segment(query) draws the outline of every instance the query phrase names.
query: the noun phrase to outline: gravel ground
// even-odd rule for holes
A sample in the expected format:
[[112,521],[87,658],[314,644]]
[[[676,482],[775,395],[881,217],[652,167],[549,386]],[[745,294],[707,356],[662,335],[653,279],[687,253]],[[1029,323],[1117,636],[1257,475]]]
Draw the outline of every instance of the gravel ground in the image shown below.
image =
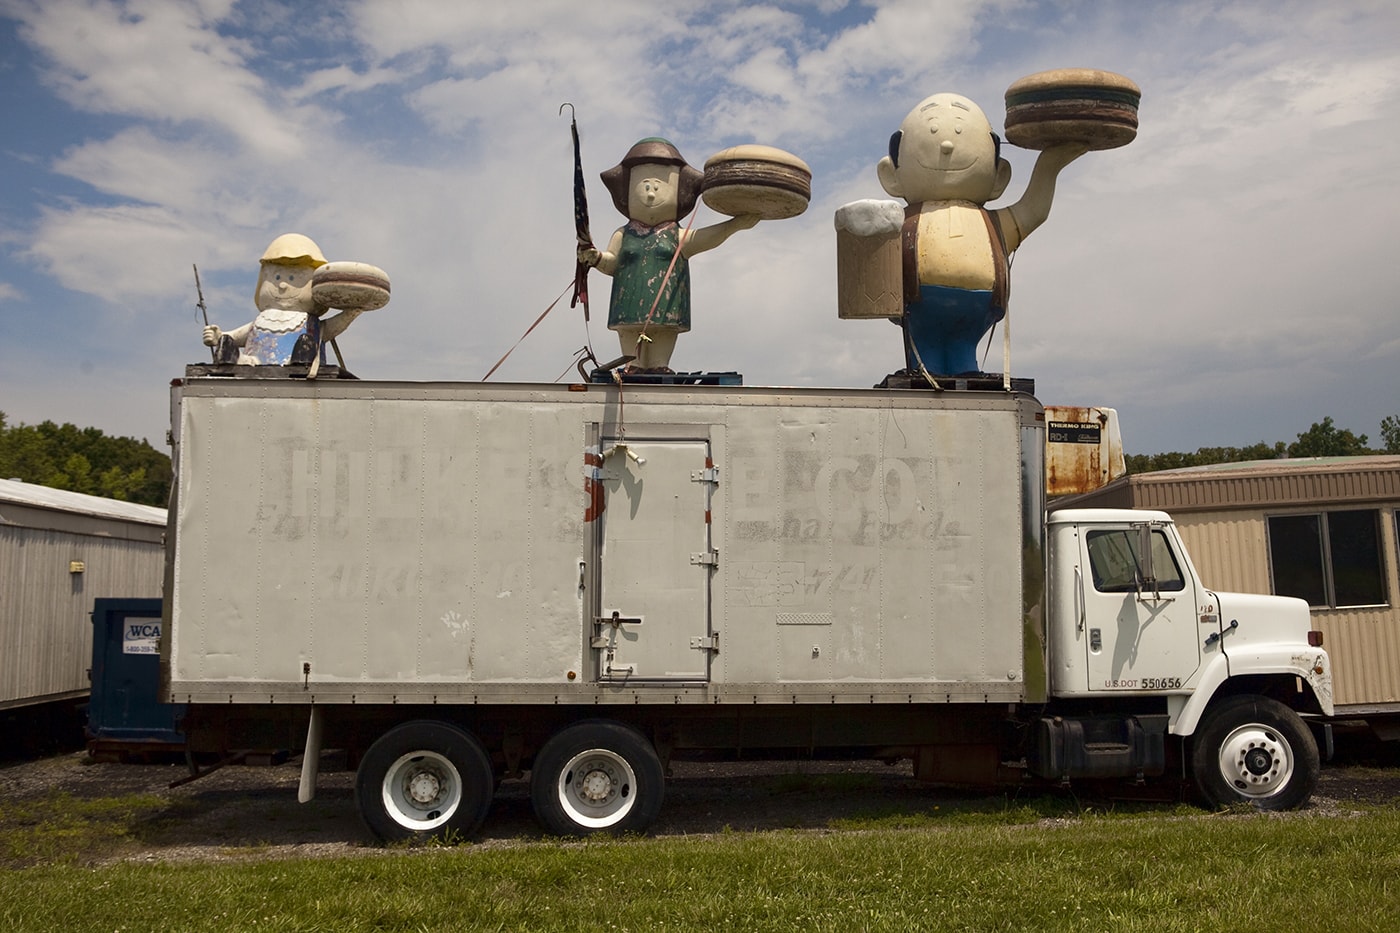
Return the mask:
[[[164,803],[138,822],[134,840],[120,848],[119,858],[138,861],[209,860],[375,854],[384,851],[361,824],[354,804],[353,775],[334,752],[324,756],[316,801],[298,805],[299,758],[277,766],[230,766],[175,789],[168,785],[187,773],[183,763],[132,764],[91,761],[84,752],[70,752],[0,766],[0,792],[9,800],[57,797],[94,798],[136,794],[156,796]],[[913,781],[908,763],[892,766],[877,762],[787,762],[727,764],[676,763],[653,835],[685,835],[780,828],[823,829],[842,816],[868,816],[873,812],[916,813],[1004,800]],[[1319,788],[1304,813],[1341,813],[1358,804],[1400,806],[1400,767],[1391,760],[1353,757],[1324,767]],[[527,782],[514,780],[500,784],[490,815],[473,844],[499,846],[544,838],[531,813]],[[861,775],[848,780],[811,780],[805,776],[837,773]],[[1093,800],[1077,788],[1077,801],[1099,807],[1107,800]]]

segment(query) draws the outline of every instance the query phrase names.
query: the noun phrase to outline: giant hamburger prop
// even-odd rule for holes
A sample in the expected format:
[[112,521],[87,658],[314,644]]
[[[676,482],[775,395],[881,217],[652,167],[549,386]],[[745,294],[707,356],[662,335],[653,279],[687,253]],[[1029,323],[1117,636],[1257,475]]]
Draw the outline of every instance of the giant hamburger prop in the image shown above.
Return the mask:
[[376,310],[387,304],[390,298],[390,280],[384,271],[370,264],[350,261],[327,262],[316,269],[312,276],[311,285],[313,301],[318,308],[360,311]]
[[764,220],[786,219],[801,214],[808,205],[811,193],[811,171],[807,164],[795,155],[770,146],[747,144],[726,149],[710,157],[705,163],[701,198],[707,206],[719,213],[731,216],[757,215]]
[[1130,143],[1136,136],[1141,91],[1133,81],[1116,73],[1089,69],[1060,69],[1033,74],[1013,82],[1005,93],[1006,112],[1005,133],[1008,142],[1027,149],[1042,150],[1061,143],[1080,142],[1092,150],[1116,148]]

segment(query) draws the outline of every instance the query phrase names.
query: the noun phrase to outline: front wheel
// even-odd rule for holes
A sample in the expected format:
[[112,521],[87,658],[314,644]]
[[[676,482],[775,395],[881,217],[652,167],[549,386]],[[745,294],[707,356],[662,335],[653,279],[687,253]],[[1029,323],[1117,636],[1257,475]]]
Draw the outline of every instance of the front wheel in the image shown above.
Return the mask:
[[615,721],[591,720],[568,726],[549,739],[536,755],[531,771],[531,798],[537,818],[546,830],[557,835],[642,832],[651,824],[659,813],[663,795],[664,777],[660,761],[651,743],[635,729]]
[[1242,696],[1226,700],[1213,710],[1193,741],[1193,770],[1196,786],[1210,804],[1218,808],[1244,802],[1262,810],[1288,810],[1304,805],[1317,785],[1320,768],[1319,754],[1311,733],[1295,711],[1274,700],[1256,696]]
[[489,758],[477,739],[448,722],[416,721],[396,726],[375,741],[365,754],[356,773],[355,798],[364,823],[380,840],[389,841],[431,837],[444,838],[452,834],[469,835],[477,830],[485,818],[494,794],[494,775]]

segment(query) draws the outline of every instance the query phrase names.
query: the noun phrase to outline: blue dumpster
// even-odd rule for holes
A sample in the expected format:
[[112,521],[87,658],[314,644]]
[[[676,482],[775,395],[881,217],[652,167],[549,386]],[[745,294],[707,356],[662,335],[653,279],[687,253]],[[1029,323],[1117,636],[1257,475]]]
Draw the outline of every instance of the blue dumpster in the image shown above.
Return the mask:
[[87,732],[89,753],[95,757],[120,758],[143,754],[184,751],[185,738],[179,727],[185,705],[166,703],[159,700],[160,670],[159,650],[162,600],[152,598],[99,598],[94,601],[91,688]]

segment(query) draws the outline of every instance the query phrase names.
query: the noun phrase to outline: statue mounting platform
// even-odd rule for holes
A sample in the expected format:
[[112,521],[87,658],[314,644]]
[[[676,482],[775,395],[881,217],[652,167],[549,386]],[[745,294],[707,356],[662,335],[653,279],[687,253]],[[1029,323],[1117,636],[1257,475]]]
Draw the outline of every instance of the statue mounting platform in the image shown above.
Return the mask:
[[589,375],[589,382],[599,384],[611,384],[619,381],[624,384],[737,386],[743,384],[743,376],[737,372],[687,372],[683,373],[669,372],[650,372],[638,370],[606,369],[599,368],[592,371]]
[[[274,379],[310,379],[310,364],[252,365],[229,363],[201,363],[185,365],[186,378],[205,377],[218,377],[259,380]],[[314,379],[356,379],[352,373],[335,365],[320,365]]]
[[[1001,373],[966,373],[954,376],[930,374],[937,385],[930,385],[927,378],[921,373],[902,370],[888,375],[873,387],[883,389],[907,389],[937,391],[1007,391],[1008,380]],[[1035,382],[1033,378],[1010,377],[1009,382],[1009,391],[1035,395]]]

